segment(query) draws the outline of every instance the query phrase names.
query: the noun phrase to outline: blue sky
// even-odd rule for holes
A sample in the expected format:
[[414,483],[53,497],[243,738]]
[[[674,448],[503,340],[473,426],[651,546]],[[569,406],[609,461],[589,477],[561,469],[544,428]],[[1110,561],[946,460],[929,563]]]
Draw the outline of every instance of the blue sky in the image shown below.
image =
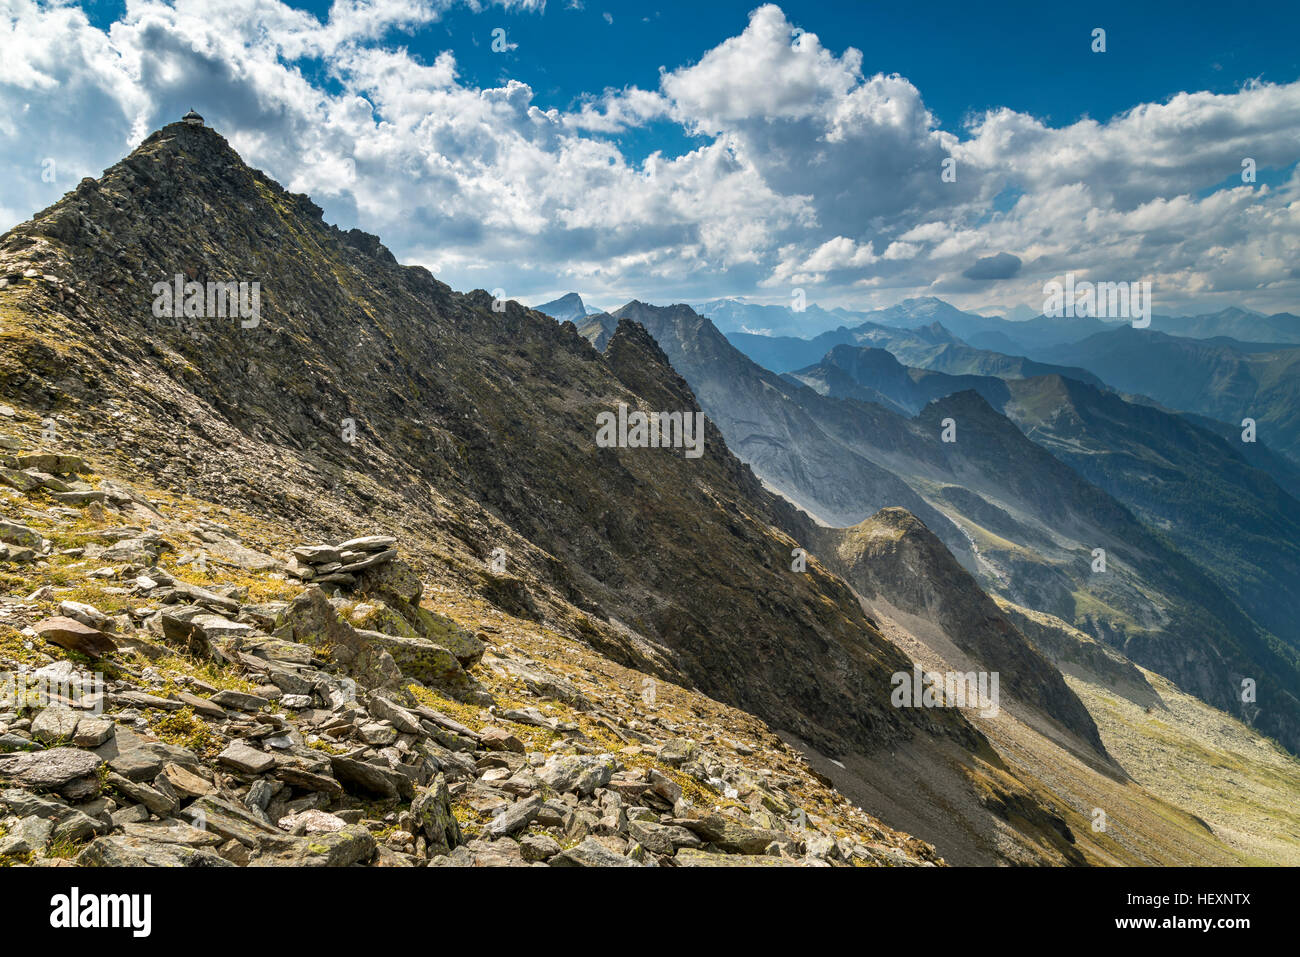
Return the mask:
[[[920,5],[839,1],[784,4],[786,14],[834,48],[857,47],[873,71],[905,75],[925,93],[926,105],[946,127],[956,129],[967,114],[1003,105],[1060,123],[1086,116],[1104,120],[1141,102],[1158,102],[1186,89],[1229,94],[1253,78],[1289,83],[1300,76],[1300,4],[1253,5],[1237,14],[1221,4],[1176,2],[1148,3],[1117,2],[1078,4],[1076,9],[1047,9],[1042,1],[990,4],[943,1]],[[482,88],[513,77],[529,82],[542,105],[566,109],[586,95],[631,84],[653,89],[661,69],[687,64],[743,27],[755,0],[718,0],[638,4],[586,2],[576,5],[552,0],[543,11],[455,8],[439,22],[400,40],[429,62],[444,49],[455,49],[463,78]],[[619,138],[642,151],[690,149],[690,140],[673,124],[663,123],[648,135]],[[518,48],[503,56],[492,52],[490,31],[499,25]],[[1089,47],[1093,27],[1107,29],[1108,55],[1098,58]],[[325,20],[329,2],[289,3]]]
[[[1044,282],[1070,271],[1100,279],[1153,280],[1158,311],[1197,312],[1234,305],[1299,312],[1300,211],[1300,5],[1232,10],[1218,5],[1093,3],[1062,11],[1042,4],[707,3],[367,0],[309,3],[138,0],[70,5],[0,0],[0,161],[12,167],[15,189],[0,201],[0,228],[7,228],[119,158],[150,131],[193,104],[254,165],[320,201],[330,222],[376,231],[403,261],[424,263],[457,288],[484,287],[533,303],[573,288],[601,305],[738,296],[782,303],[797,287],[822,306],[873,307],[917,295],[939,295],[967,308],[1033,305]],[[975,261],[995,257],[1015,265],[984,281],[967,277]],[[1094,27],[1106,29],[1106,53],[1090,50]],[[943,160],[955,160],[956,182],[939,180]],[[510,49],[494,53],[492,31],[501,28]],[[1248,156],[1258,169],[1250,183],[1238,171]]]

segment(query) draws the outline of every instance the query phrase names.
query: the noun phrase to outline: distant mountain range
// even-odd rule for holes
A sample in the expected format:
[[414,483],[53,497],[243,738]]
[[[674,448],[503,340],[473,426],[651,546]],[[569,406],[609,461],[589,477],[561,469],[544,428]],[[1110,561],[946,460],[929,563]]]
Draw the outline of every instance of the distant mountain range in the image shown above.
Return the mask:
[[[824,309],[812,304],[799,313],[787,305],[760,305],[741,299],[726,299],[694,304],[693,309],[713,320],[722,332],[809,339],[866,323],[908,329],[939,323],[973,347],[1022,354],[1026,349],[1076,342],[1100,332],[1130,324],[1126,321],[1081,317],[1047,317],[1026,307],[1017,307],[1000,314],[982,314],[962,310],[936,297],[911,298],[889,307],[874,310]],[[1267,315],[1230,307],[1214,313],[1187,317],[1152,315],[1150,329],[1172,335],[1198,339],[1226,337],[1246,342],[1278,344],[1300,344],[1300,317],[1290,313]]]
[[909,415],[920,412],[930,401],[970,389],[1017,424],[1024,434],[1135,512],[1149,526],[1162,532],[1188,557],[1233,594],[1253,618],[1300,653],[1300,591],[1293,587],[1300,578],[1300,501],[1267,473],[1252,466],[1241,454],[1242,444],[1204,429],[1186,417],[1152,406],[1129,402],[1112,392],[1060,375],[1008,379],[944,373],[905,367],[882,349],[839,346],[816,365],[787,376],[826,395],[871,401],[873,393]]

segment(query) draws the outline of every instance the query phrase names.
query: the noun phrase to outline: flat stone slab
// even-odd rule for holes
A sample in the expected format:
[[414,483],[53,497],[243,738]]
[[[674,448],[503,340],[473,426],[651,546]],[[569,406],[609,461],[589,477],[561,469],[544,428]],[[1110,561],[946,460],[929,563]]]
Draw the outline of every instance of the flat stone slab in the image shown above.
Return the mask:
[[275,762],[274,756],[252,747],[240,740],[235,740],[218,756],[218,760],[224,765],[238,771],[251,774],[260,774],[274,766]]
[[102,763],[102,759],[91,752],[69,747],[58,747],[38,752],[20,752],[0,756],[0,779],[37,790],[51,790],[63,787],[71,782],[95,773]]
[[396,544],[396,537],[384,535],[373,535],[354,538],[341,543],[337,547],[338,552],[352,551],[373,552],[382,551],[390,548]]
[[63,648],[81,653],[93,658],[100,658],[117,651],[117,645],[111,638],[98,629],[73,618],[64,616],[55,616],[33,624],[33,630],[44,639]]

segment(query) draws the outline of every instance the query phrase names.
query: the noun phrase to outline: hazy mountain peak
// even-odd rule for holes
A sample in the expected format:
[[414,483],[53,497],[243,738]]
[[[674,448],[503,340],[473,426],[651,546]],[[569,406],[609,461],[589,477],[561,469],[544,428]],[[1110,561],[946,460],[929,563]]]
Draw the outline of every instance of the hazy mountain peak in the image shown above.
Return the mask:
[[588,316],[588,310],[578,292],[570,292],[559,298],[533,307],[538,311],[550,316],[558,321],[573,321],[577,324]]

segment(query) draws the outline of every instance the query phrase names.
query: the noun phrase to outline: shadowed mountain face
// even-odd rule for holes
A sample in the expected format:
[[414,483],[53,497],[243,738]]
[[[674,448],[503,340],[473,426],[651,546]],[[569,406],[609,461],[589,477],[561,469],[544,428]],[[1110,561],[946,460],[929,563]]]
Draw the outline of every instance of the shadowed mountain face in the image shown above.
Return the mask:
[[579,325],[586,319],[588,312],[581,296],[577,293],[569,293],[559,298],[535,307],[537,311],[542,312],[562,322],[571,321]]
[[597,350],[603,352],[614,333],[617,326],[617,320],[605,312],[599,312],[588,310],[578,293],[570,293],[558,299],[533,308],[561,322],[569,321],[574,323],[580,335],[592,343]]
[[[324,225],[317,207],[245,166],[218,133],[175,123],[152,135],[131,156],[0,240],[0,274],[11,278],[0,294],[0,393],[55,418],[67,438],[98,449],[115,440],[136,469],[160,482],[325,533],[384,525],[409,532],[427,568],[469,583],[492,602],[579,636],[616,658],[689,684],[766,718],[830,753],[881,748],[920,732],[973,746],[979,737],[955,712],[904,712],[889,705],[890,675],[911,665],[871,626],[845,583],[820,570],[791,574],[789,540],[772,527],[796,524],[788,504],[765,491],[709,424],[703,458],[687,460],[679,449],[597,448],[596,416],[622,403],[647,411],[690,412],[696,400],[645,332],[624,323],[601,357],[574,329],[513,303],[497,313],[487,293],[457,294],[419,267],[400,267],[374,236]],[[193,281],[260,281],[261,306],[256,325],[223,318],[154,316],[154,283],[171,283],[177,274]],[[484,568],[498,546],[509,556],[504,575]]]
[[936,537],[914,516],[902,509],[890,508],[849,529],[818,529],[813,540],[820,555],[867,599],[887,601],[892,607],[935,624],[976,665],[999,674],[1002,689],[1011,701],[1036,708],[1076,735],[1101,756],[1106,752],[1091,717],[1057,670],[1025,638]]
[[[798,473],[786,463],[817,457],[820,476],[863,459],[888,475],[889,486],[875,488],[860,502],[888,506],[900,480],[933,511],[945,515],[939,526],[912,504],[904,505],[933,529],[982,586],[1028,608],[1054,615],[1124,651],[1132,660],[1166,674],[1207,701],[1265,728],[1293,749],[1300,747],[1300,686],[1294,656],[1249,617],[1217,582],[1113,497],[1027,437],[1021,429],[973,390],[938,398],[911,418],[874,403],[831,398],[762,370],[744,358],[708,322],[684,307],[655,308],[633,303],[625,308],[654,334],[675,367],[693,384],[705,410],[764,481],[823,518],[822,494],[835,495],[838,515],[852,514],[852,498],[844,502],[845,484],[824,491],[808,469]],[[899,405],[916,400],[915,393],[887,395],[892,386],[905,385],[888,363],[871,355],[871,368],[882,367],[891,378],[862,383]],[[1269,683],[1272,713],[1240,698],[1244,678]],[[993,396],[1015,397],[1011,380],[982,389]],[[952,526],[968,539],[965,547],[953,545]],[[1105,550],[1104,570],[1097,564],[1096,549]],[[949,423],[953,442],[942,439]],[[799,420],[798,430],[783,426]]]
[[816,412],[822,401],[814,392],[756,366],[734,348],[710,322],[683,305],[660,308],[633,301],[614,313],[644,326],[667,353],[674,367],[685,376],[706,412],[727,438],[728,444],[771,487],[824,523],[843,526],[855,524],[891,503],[914,511],[953,551],[970,557],[966,540],[955,527],[898,478],[828,434],[818,422]]
[[[1022,355],[973,347],[955,336],[940,322],[908,329],[900,329],[868,322],[852,328],[843,328],[810,339],[758,336],[733,332],[726,337],[734,346],[760,365],[777,372],[791,372],[819,362],[831,349],[841,346],[865,346],[888,350],[903,364],[953,374],[991,375],[1012,378],[1059,373],[1101,386],[1101,380],[1081,367],[1037,362]],[[988,322],[1005,322],[1001,320],[984,320]]]
[[1300,347],[1259,348],[1231,340],[1178,338],[1160,332],[1123,327],[1070,345],[1039,350],[1033,355],[1047,362],[1068,362],[1083,366],[1119,391],[1147,396],[1172,409],[1194,413],[1237,426],[1239,441],[1243,419],[1252,418],[1257,424],[1257,439],[1300,464]]
[[[1240,454],[1253,446],[1224,439],[1182,417],[1058,375],[1020,379],[950,375],[904,367],[882,350],[837,347],[819,364],[791,375],[830,396],[895,402],[910,413],[931,400],[971,388],[1018,425],[1025,434],[1088,480],[1133,510],[1148,526],[1160,530],[1189,558],[1223,586],[1254,619],[1293,648],[1300,651],[1300,596],[1292,585],[1300,578],[1300,503],[1267,474],[1257,469]],[[993,532],[1000,527],[971,514]]]
[[789,373],[785,377],[807,386],[822,395],[876,403],[909,415],[917,413],[933,400],[968,389],[977,392],[991,405],[1001,408],[1011,393],[1005,381],[999,377],[980,375],[958,375],[905,366],[890,352],[882,348],[842,345],[835,347],[817,364]]

